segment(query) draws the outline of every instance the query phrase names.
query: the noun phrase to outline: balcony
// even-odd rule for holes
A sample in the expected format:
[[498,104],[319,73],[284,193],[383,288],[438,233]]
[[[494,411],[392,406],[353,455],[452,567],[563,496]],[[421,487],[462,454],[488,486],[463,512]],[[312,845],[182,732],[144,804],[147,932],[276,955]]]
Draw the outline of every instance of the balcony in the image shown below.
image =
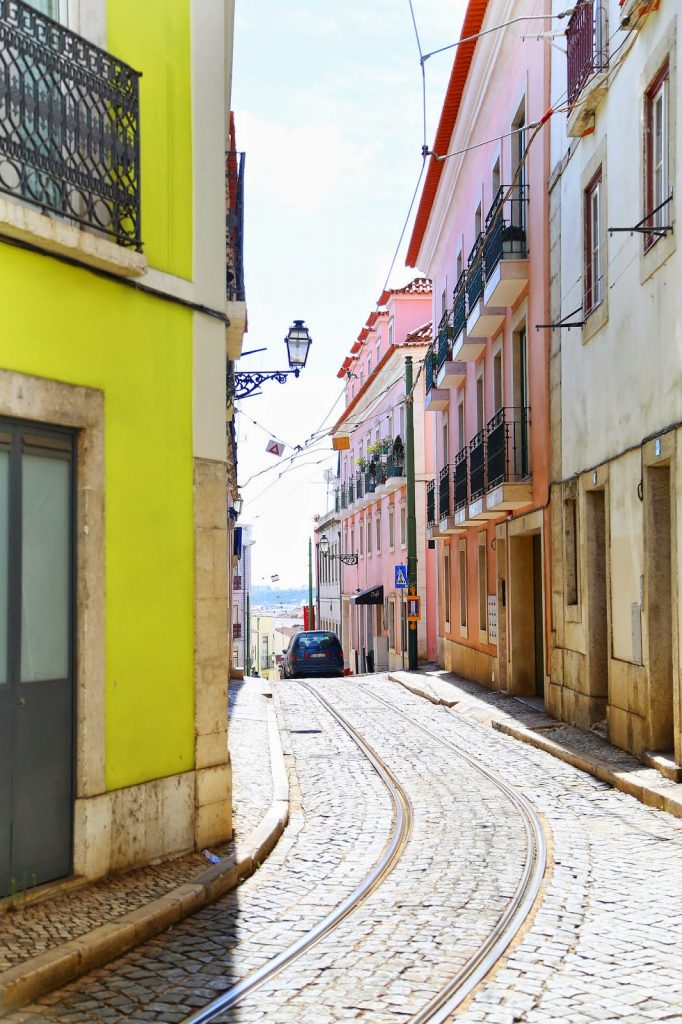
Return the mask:
[[607,75],[609,63],[607,5],[605,0],[578,0],[566,30],[567,44],[567,66],[568,102],[572,109],[567,122],[567,134],[578,138],[593,128],[595,111],[607,89]]
[[443,536],[459,532],[461,528],[456,522],[453,509],[454,472],[452,466],[446,465],[440,470],[438,491],[439,497],[439,534]]
[[[139,255],[124,261],[115,254],[116,247],[134,254],[142,253],[140,191],[139,72],[19,0],[0,0],[0,192],[64,221],[60,229],[45,227],[37,216],[22,220],[23,233],[37,235],[51,251],[77,252],[79,260],[130,276],[144,272],[145,260]],[[69,222],[93,232],[92,240],[77,238],[68,229]]]
[[435,499],[435,480],[431,480],[427,482],[426,491],[426,522],[427,528],[433,528],[436,524]]
[[470,519],[468,513],[469,489],[469,447],[465,446],[454,459],[453,485],[454,513],[452,527],[448,532],[456,532],[461,530],[465,527],[475,525],[475,521]]
[[486,508],[491,514],[514,510],[529,504],[532,499],[529,458],[529,408],[501,408],[489,421],[486,428],[486,465],[487,483]]
[[529,282],[529,266],[526,236],[528,193],[528,185],[516,185],[511,188],[502,185],[486,218],[486,232],[484,246],[485,283],[484,292],[484,308],[514,306]]
[[406,483],[405,472],[405,453],[402,440],[398,434],[386,453],[382,455],[377,470],[377,492],[382,495],[389,494],[399,489]]
[[484,286],[485,278],[484,249],[485,235],[480,233],[470,253],[467,268],[466,286],[467,298],[466,343],[457,354],[458,358],[476,360],[485,347],[485,339],[494,334],[504,320],[504,311],[487,309],[484,305]]
[[448,407],[449,399],[449,393],[445,390],[440,389],[436,387],[435,376],[437,360],[437,355],[432,346],[427,353],[425,359],[425,382],[426,392],[425,411],[443,411]]
[[227,354],[230,359],[240,358],[244,334],[246,329],[246,308],[243,252],[244,248],[244,187],[245,153],[230,149],[226,154],[226,292],[229,323],[227,331]]

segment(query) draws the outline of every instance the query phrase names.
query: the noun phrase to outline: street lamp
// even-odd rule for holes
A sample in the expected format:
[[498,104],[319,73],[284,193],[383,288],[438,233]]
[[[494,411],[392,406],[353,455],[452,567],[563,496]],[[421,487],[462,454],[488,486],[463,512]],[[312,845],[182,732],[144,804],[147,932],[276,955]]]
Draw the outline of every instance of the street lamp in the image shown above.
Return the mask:
[[343,554],[343,553],[336,555],[329,553],[329,541],[325,534],[319,538],[318,546],[321,553],[324,557],[339,558],[344,565],[358,565],[358,554]]
[[296,378],[306,364],[309,350],[312,340],[303,320],[295,320],[290,328],[284,340],[287,347],[288,362],[290,369],[274,371],[259,371],[245,372],[228,369],[227,382],[227,390],[228,400],[232,402],[248,397],[257,392],[264,381],[272,379],[284,384],[292,373]]

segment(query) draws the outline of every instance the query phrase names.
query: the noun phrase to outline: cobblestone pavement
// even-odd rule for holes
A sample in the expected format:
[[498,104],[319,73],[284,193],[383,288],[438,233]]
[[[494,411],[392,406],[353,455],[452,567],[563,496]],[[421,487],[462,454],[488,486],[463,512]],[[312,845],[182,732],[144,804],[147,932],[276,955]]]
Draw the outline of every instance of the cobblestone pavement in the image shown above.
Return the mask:
[[[407,788],[416,818],[406,853],[387,881],[328,938],[221,1020],[281,1024],[329,1024],[340,1020],[404,1021],[442,985],[485,934],[509,898],[519,876],[524,847],[521,824],[500,792],[438,743],[413,730],[374,697],[382,697],[520,787],[545,818],[551,838],[550,870],[535,918],[503,962],[456,1017],[467,1024],[582,1024],[594,1021],[626,1022],[682,1021],[681,821],[646,807],[564,763],[442,707],[436,707],[380,677],[315,684],[362,733]],[[380,853],[390,830],[391,811],[385,789],[364,758],[322,707],[297,683],[277,687],[285,746],[296,758],[291,823],[267,863],[235,892],[163,936],[8,1020],[116,1024],[123,1020],[173,1022],[261,964],[303,932],[353,889]]]
[[[207,867],[207,861],[199,854],[192,854],[177,859],[110,878],[81,890],[73,891],[41,903],[22,905],[13,913],[0,916],[0,971],[5,970],[35,955],[83,934],[144,905],[184,883],[190,881]],[[229,704],[230,738],[235,804],[233,810],[235,839],[248,835],[261,820],[271,800],[272,786],[263,687],[255,681],[231,682]],[[214,852],[224,856],[231,852],[233,843],[217,846]]]

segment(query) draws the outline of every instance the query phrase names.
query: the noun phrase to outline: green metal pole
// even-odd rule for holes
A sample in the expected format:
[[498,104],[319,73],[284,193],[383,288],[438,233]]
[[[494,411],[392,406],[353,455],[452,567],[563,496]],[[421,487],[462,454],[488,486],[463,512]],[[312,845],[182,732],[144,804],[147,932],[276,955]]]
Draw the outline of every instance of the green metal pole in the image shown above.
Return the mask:
[[[405,379],[407,400],[406,415],[406,466],[407,488],[407,553],[408,589],[410,593],[417,594],[417,554],[416,531],[415,498],[414,432],[412,391],[413,383],[413,374],[412,357],[405,356]],[[418,664],[417,623],[408,623],[408,670],[417,670]]]
[[250,677],[251,671],[250,640],[250,592],[247,590],[246,597],[246,612],[245,649],[245,675]]
[[309,566],[308,594],[309,598],[308,603],[309,611],[309,629],[314,629],[313,589],[312,576],[312,539],[309,538],[308,562]]

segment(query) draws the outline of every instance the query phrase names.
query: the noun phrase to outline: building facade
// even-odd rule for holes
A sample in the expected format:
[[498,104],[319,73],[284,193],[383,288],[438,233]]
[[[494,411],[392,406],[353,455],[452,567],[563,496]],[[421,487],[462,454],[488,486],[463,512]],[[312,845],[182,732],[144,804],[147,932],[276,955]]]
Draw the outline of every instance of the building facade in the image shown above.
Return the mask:
[[[479,37],[458,46],[408,251],[407,265],[420,267],[433,281],[434,343],[425,360],[427,422],[431,424],[434,475],[428,486],[427,513],[429,537],[437,542],[438,663],[449,670],[518,695],[545,697],[548,653],[548,509],[549,463],[547,294],[548,286],[548,240],[547,191],[549,136],[541,121],[549,106],[549,48],[545,39],[521,38],[529,29],[525,20],[489,33],[485,30],[512,20],[515,5],[469,0],[461,38]],[[550,10],[545,0],[536,0],[523,9],[538,32]]]
[[571,109],[553,118],[549,195],[551,214],[551,321],[561,326],[552,333],[551,371],[552,397],[552,641],[548,706],[554,716],[581,726],[601,728],[613,744],[646,758],[679,779],[682,754],[680,687],[680,617],[682,357],[681,257],[676,243],[675,214],[682,181],[678,154],[682,97],[678,58],[679,8],[674,3],[646,4],[634,0],[578,4],[567,31],[568,57],[552,51],[553,95],[566,94]]
[[[340,454],[340,483],[336,501],[341,527],[342,553],[357,555],[357,565],[343,565],[342,586],[342,639],[346,663],[354,673],[401,667],[407,647],[404,591],[396,586],[395,566],[407,563],[407,501],[405,464],[406,414],[406,357],[413,360],[415,385],[413,399],[418,576],[418,592],[424,596],[433,567],[433,553],[428,550],[426,536],[426,483],[431,474],[429,425],[424,418],[424,376],[417,373],[431,341],[431,284],[426,278],[417,278],[403,288],[386,291],[380,296],[377,310],[371,314],[337,375],[346,378],[346,409],[331,431],[336,445],[345,445]],[[418,626],[418,657],[423,661],[435,653],[435,622],[425,614]]]
[[[341,640],[342,636],[341,606],[342,602],[342,578],[343,564],[340,556],[342,540],[340,520],[337,511],[333,509],[321,516],[315,525],[315,561],[316,571],[317,615],[316,628],[333,631]],[[326,540],[325,551],[320,548],[320,540],[323,536]],[[336,494],[340,485],[337,480],[333,486]]]
[[7,74],[13,82],[0,109],[0,272],[5,286],[0,360],[0,894],[73,874],[89,878],[212,843],[231,835],[231,789],[226,714],[228,653],[228,506],[235,488],[233,438],[225,435],[226,359],[238,356],[243,330],[229,319],[226,295],[225,175],[231,72],[232,6],[191,0],[171,5],[155,0],[141,6],[126,0],[45,0],[0,5]]

